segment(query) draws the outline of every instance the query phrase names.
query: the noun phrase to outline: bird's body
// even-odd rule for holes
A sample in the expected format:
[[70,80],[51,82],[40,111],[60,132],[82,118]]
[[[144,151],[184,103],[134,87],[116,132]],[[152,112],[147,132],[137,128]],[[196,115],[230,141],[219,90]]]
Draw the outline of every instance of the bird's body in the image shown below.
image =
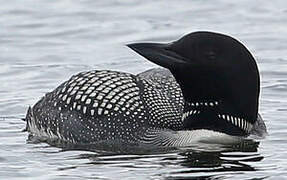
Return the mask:
[[161,74],[160,79],[145,77],[149,73],[144,73],[137,76],[127,73],[112,71],[91,71],[79,73],[61,85],[52,92],[47,94],[31,109],[27,115],[29,131],[38,136],[45,136],[45,138],[59,138],[71,143],[91,143],[99,141],[118,140],[135,143],[139,140],[139,136],[149,129],[165,129],[178,130],[182,129],[181,115],[183,107],[183,98],[179,87],[172,75],[166,70],[155,70]]
[[[115,141],[134,144],[148,144],[160,146],[184,146],[191,145],[193,141],[206,137],[213,139],[217,137],[227,139],[238,139],[238,137],[245,137],[250,134],[261,135],[266,132],[264,122],[258,116],[256,107],[256,116],[247,114],[234,112],[239,108],[247,103],[239,100],[237,105],[230,101],[224,101],[225,94],[219,92],[221,85],[213,84],[202,82],[204,86],[200,88],[200,84],[196,83],[183,87],[186,82],[191,78],[188,73],[185,80],[182,79],[176,69],[176,64],[171,67],[171,72],[165,69],[153,69],[137,75],[114,71],[109,71],[105,70],[101,71],[96,70],[79,73],[62,84],[53,91],[47,94],[31,108],[27,111],[27,129],[32,135],[46,139],[53,139],[62,141],[73,144],[93,144],[99,142],[113,142]],[[187,97],[188,95],[187,90],[191,88],[199,89],[203,92],[194,92],[199,95],[211,96],[208,88],[206,94],[204,89],[209,87],[216,93],[211,99],[191,98]],[[213,77],[202,77],[200,70],[198,74],[198,79],[209,82]],[[138,51],[137,47],[131,47]],[[194,72],[191,76],[197,76]],[[231,87],[227,83],[226,88]],[[163,67],[170,67],[164,64]],[[157,61],[157,56],[153,60]],[[216,83],[218,79],[213,79]]]

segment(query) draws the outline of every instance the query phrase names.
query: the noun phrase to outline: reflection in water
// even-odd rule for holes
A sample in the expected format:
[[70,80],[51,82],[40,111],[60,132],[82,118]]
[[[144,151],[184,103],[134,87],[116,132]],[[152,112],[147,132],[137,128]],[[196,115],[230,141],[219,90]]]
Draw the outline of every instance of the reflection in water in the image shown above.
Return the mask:
[[184,168],[181,170],[169,173],[170,177],[166,179],[182,179],[203,178],[210,179],[208,178],[216,179],[220,177],[227,172],[233,173],[240,172],[252,171],[256,171],[256,168],[252,167],[249,162],[259,162],[264,158],[257,151],[259,143],[252,140],[247,140],[235,145],[221,147],[220,146],[221,150],[213,150],[209,148],[209,150],[188,150],[179,154],[184,157],[178,164]]
[[[179,148],[154,148],[125,146],[117,147],[114,145],[101,144],[101,148],[99,145],[92,150],[89,147],[89,151],[94,153],[82,153],[72,157],[72,159],[83,160],[88,160],[88,162],[74,166],[60,168],[57,170],[62,171],[77,168],[81,166],[90,166],[93,168],[111,166],[120,168],[124,170],[135,171],[141,171],[145,168],[155,168],[156,177],[162,177],[166,179],[196,179],[200,178],[211,179],[220,179],[232,174],[248,172],[258,170],[252,166],[252,163],[261,161],[264,157],[258,153],[259,142],[250,139],[246,139],[238,144],[229,145],[207,144],[197,144],[191,147]],[[61,144],[62,148],[61,152],[68,152],[72,150],[88,150],[88,148],[83,146],[77,146],[77,147],[68,145],[64,146]],[[157,172],[158,169],[165,169],[165,172]]]

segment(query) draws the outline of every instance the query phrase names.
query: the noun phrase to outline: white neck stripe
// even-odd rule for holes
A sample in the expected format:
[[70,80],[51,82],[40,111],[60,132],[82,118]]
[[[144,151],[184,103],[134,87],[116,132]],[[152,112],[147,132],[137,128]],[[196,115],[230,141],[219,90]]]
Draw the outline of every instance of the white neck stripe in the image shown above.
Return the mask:
[[[217,116],[221,119],[225,120],[248,133],[250,132],[253,126],[251,123],[246,120],[242,118],[241,118],[226,114],[218,114]],[[183,121],[188,117],[192,115],[199,114],[200,114],[200,111],[198,110],[192,110],[190,111],[184,112],[182,116],[182,121]]]
[[231,116],[233,115],[222,114],[218,114],[218,117],[222,119],[226,120],[236,126],[248,133],[250,132],[253,126],[251,123],[246,120],[242,118]]

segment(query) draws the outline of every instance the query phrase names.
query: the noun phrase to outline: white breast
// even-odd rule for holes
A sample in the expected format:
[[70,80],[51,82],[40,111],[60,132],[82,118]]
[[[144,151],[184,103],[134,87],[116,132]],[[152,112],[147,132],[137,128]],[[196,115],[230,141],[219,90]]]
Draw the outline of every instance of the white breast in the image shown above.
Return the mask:
[[161,146],[174,147],[179,147],[192,146],[197,143],[201,143],[222,144],[231,144],[238,143],[238,142],[243,139],[241,137],[233,136],[223,133],[210,130],[201,129],[197,130],[181,131],[175,131],[164,129],[151,129],[147,130],[142,139],[143,143]]

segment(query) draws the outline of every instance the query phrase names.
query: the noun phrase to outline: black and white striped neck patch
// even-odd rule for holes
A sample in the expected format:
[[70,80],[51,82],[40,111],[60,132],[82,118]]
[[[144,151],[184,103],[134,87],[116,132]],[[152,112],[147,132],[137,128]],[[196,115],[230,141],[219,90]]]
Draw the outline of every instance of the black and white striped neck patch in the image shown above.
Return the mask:
[[231,123],[235,126],[239,128],[248,133],[250,133],[251,129],[252,129],[253,125],[245,119],[244,118],[236,117],[231,115],[225,114],[218,114],[218,116],[219,118],[227,121]]
[[[252,123],[248,122],[246,119],[239,117],[227,114],[221,113],[216,113],[216,114],[218,118],[228,122],[244,131],[244,132],[249,133],[251,132],[251,130],[253,127]],[[203,112],[199,110],[195,109],[194,109],[187,111],[182,114],[182,122],[186,120],[187,118],[195,115],[199,115],[200,113],[204,113],[204,110]],[[200,103],[194,103],[194,106],[200,106]],[[201,103],[205,105],[206,107],[205,103]],[[217,106],[219,104],[217,103],[216,103]],[[214,104],[215,106],[215,103],[213,103]]]

